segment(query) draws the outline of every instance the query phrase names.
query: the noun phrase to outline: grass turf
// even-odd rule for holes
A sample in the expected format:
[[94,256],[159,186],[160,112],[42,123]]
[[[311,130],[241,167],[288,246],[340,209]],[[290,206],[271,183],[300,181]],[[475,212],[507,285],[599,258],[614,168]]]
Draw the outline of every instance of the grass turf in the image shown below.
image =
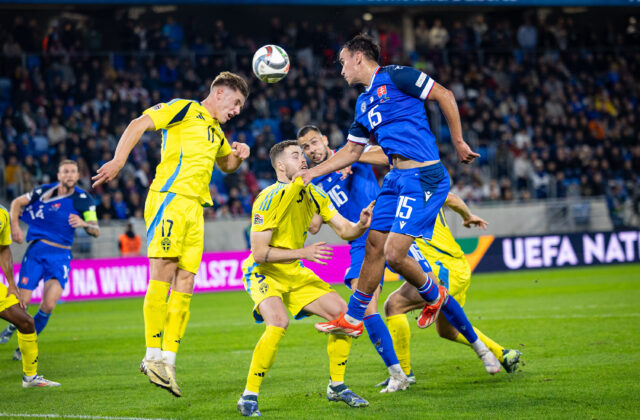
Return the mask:
[[[357,418],[504,418],[640,418],[640,265],[615,266],[475,275],[464,307],[473,324],[502,345],[523,351],[523,367],[515,374],[488,375],[470,348],[438,338],[434,328],[419,331],[414,321],[417,314],[409,314],[412,331],[412,360],[418,383],[405,392],[381,394],[372,386],[386,377],[386,369],[366,336],[354,341],[345,380],[355,392],[369,400],[370,408],[356,409],[327,401],[324,395],[328,379],[327,339],[312,328],[317,317],[293,322],[280,345],[278,356],[261,389],[260,406],[263,416],[270,418],[331,418],[346,416]],[[251,299],[244,292],[196,295],[192,301],[190,322],[178,356],[178,379],[185,397],[178,399],[151,385],[137,369],[144,352],[142,299],[59,304],[40,340],[39,374],[63,384],[57,389],[21,389],[21,363],[10,360],[17,338],[0,347],[0,388],[2,392],[1,414],[55,414],[62,415],[185,418],[238,418],[235,404],[244,386],[253,348],[265,327],[253,324],[250,317]],[[383,298],[400,283],[390,283],[385,288]],[[344,286],[335,287],[346,298],[349,292]]]

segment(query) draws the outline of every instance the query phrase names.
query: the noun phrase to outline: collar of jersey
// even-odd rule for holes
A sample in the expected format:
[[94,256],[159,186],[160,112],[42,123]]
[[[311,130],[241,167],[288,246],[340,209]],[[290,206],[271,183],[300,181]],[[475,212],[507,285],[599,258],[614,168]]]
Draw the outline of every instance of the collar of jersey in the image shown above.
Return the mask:
[[[46,204],[47,203],[53,202],[62,199],[72,196],[75,192],[75,186],[71,193],[68,194],[63,196],[57,196],[52,198],[50,197],[50,193],[57,188],[61,184],[58,182],[39,197],[41,197],[41,202]],[[42,199],[45,195],[49,194],[49,197],[46,199]]]
[[366,89],[366,93],[367,92],[370,90],[373,83],[373,81],[376,75],[380,69],[381,68],[379,65],[373,73],[371,77],[370,82]]

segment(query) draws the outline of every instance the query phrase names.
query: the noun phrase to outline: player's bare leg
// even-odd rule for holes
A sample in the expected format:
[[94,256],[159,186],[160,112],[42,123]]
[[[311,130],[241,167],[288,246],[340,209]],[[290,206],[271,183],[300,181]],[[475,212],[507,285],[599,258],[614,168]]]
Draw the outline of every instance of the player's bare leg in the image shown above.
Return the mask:
[[53,387],[60,386],[60,383],[54,382],[37,375],[37,367],[38,351],[37,338],[34,320],[20,305],[16,304],[0,312],[0,317],[16,326],[18,333],[18,338],[19,348],[26,354],[22,360],[23,364],[23,388],[40,387]]
[[438,315],[442,306],[446,302],[448,294],[446,288],[438,285],[435,275],[430,271],[426,273],[417,261],[409,255],[409,249],[414,242],[414,238],[408,235],[391,232],[388,236],[385,246],[384,251],[385,258],[390,267],[400,274],[405,280],[416,288],[423,300],[427,302],[423,312],[428,311],[428,316],[422,316],[423,322],[422,328],[426,328],[434,322]]
[[[369,403],[349,389],[344,380],[347,361],[351,346],[352,337],[344,334],[329,334],[328,350],[329,360],[330,381],[327,388],[327,396],[328,400],[336,402],[342,401],[352,407],[366,407]],[[303,308],[307,312],[317,315],[329,321],[341,317],[348,309],[346,304],[342,298],[335,292],[331,292],[323,295]]]
[[365,254],[358,282],[358,287],[352,287],[353,293],[350,299],[349,306],[353,305],[357,307],[361,315],[359,319],[345,313],[330,321],[316,324],[316,329],[322,332],[331,333],[335,332],[352,336],[357,337],[362,334],[364,313],[372,297],[379,285],[385,269],[384,252],[384,244],[388,233],[374,230],[370,230],[367,239],[365,250]]
[[178,262],[178,258],[149,258],[150,278],[149,287],[146,293],[143,308],[145,328],[146,354],[140,365],[140,371],[147,375],[151,383],[170,390],[171,382],[166,371],[162,353],[162,340],[167,314],[167,294],[176,274]]
[[256,345],[253,353],[251,365],[249,371],[245,390],[237,403],[237,408],[243,416],[247,416],[256,417],[261,415],[258,405],[258,396],[261,384],[274,362],[277,352],[279,342],[284,336],[289,324],[289,319],[287,311],[280,297],[272,296],[263,300],[258,306],[258,311],[263,318],[266,325],[265,331]]

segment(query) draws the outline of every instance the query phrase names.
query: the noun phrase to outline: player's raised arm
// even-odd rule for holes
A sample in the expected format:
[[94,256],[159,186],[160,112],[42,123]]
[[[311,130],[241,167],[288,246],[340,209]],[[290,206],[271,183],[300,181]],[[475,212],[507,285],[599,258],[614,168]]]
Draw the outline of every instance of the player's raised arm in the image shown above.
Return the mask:
[[235,142],[231,144],[231,152],[224,156],[216,158],[216,162],[219,167],[223,172],[227,173],[231,173],[237,170],[244,160],[248,158],[250,154],[250,150],[249,146],[243,143]]
[[114,178],[125,164],[130,152],[137,143],[144,132],[157,129],[150,115],[143,115],[131,121],[123,133],[118,143],[113,159],[106,163],[97,170],[97,174],[92,179],[94,188],[99,185],[108,182]]
[[362,144],[349,141],[345,146],[324,162],[310,169],[301,170],[296,174],[294,175],[294,179],[300,175],[306,186],[313,178],[332,172],[337,171],[350,165],[357,162],[364,150],[365,144]]
[[479,228],[486,230],[487,228],[488,222],[481,218],[471,213],[471,211],[463,200],[455,194],[449,193],[444,204],[457,213],[462,217],[463,221],[463,227],[470,228],[476,226]]
[[29,204],[30,200],[30,194],[28,193],[20,196],[15,199],[11,202],[10,209],[10,214],[11,236],[12,240],[19,244],[23,243],[24,235],[19,224],[19,218],[22,212],[23,208]]
[[370,226],[372,213],[375,202],[375,200],[361,211],[360,220],[356,223],[349,221],[338,213],[329,220],[328,223],[341,239],[349,241],[356,239],[363,235]]
[[430,92],[428,95],[428,99],[437,101],[447,121],[451,134],[452,141],[456,149],[459,158],[462,163],[468,164],[481,155],[477,153],[473,152],[466,142],[463,139],[460,117],[458,107],[453,93],[439,84],[434,82]]
[[389,160],[380,146],[372,146],[366,149],[361,155],[358,161],[362,163],[389,166]]
[[272,230],[259,231],[261,232],[251,231],[251,251],[254,258],[257,263],[270,263],[285,262],[299,259],[303,259],[325,265],[324,260],[330,260],[333,254],[331,248],[327,246],[325,242],[320,242],[298,249],[284,249],[269,246],[272,235]]

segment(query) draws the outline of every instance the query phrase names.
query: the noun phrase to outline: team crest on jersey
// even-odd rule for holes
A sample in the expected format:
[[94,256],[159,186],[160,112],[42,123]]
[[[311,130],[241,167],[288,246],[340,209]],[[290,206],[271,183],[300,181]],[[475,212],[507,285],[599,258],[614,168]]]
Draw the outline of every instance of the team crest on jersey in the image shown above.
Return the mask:
[[253,218],[253,225],[263,225],[264,221],[264,220],[263,216],[259,214],[255,214]]
[[361,112],[363,112],[364,113],[366,109],[366,104],[367,103],[363,102],[361,104]]
[[160,103],[156,105],[152,108],[152,110],[156,111],[161,109],[164,105],[163,103]]
[[61,203],[56,203],[49,207],[49,211],[58,211],[60,209],[61,205]]
[[162,249],[166,252],[168,252],[169,251],[171,246],[171,242],[170,238],[166,237],[165,236],[161,242]]
[[263,282],[264,283],[260,283],[259,288],[260,293],[265,294],[268,292],[269,287],[267,283]]
[[24,285],[28,284],[29,280],[27,277],[23,277],[21,280],[22,284],[26,284]]
[[381,103],[386,101],[389,100],[387,93],[386,85],[382,85],[377,89],[377,93],[378,97],[379,98]]

